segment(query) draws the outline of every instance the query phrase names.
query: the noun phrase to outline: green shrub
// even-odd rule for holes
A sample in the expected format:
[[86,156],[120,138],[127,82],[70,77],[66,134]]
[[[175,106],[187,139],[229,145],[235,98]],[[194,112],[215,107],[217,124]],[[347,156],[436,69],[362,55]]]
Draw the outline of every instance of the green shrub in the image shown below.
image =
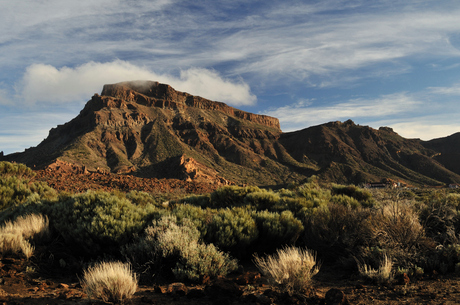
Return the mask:
[[50,217],[51,222],[57,230],[64,238],[67,243],[77,250],[83,250],[84,254],[89,254],[91,255],[115,250],[132,239],[133,234],[141,232],[145,228],[146,222],[154,213],[155,208],[149,205],[145,207],[137,206],[131,203],[128,199],[119,197],[113,194],[105,192],[88,191],[88,192],[72,196],[61,202],[52,206]]
[[322,258],[335,261],[339,258],[349,258],[360,254],[361,248],[369,245],[370,237],[371,233],[367,221],[372,212],[368,209],[354,209],[338,204],[330,204],[325,207],[320,207],[315,209],[303,219],[304,231],[304,243],[308,248],[316,250]]
[[458,236],[460,232],[460,220],[457,200],[455,195],[451,196],[447,196],[438,192],[432,192],[422,205],[421,204],[419,215],[420,220],[424,227],[428,236],[432,238],[441,245],[460,243]]
[[214,244],[225,251],[229,251],[239,258],[245,254],[246,254],[247,248],[251,243],[257,239],[258,235],[258,230],[255,220],[251,217],[251,212],[243,208],[234,208],[230,209],[221,209],[213,216],[208,228],[208,231],[206,235],[206,241]]
[[154,197],[148,193],[140,191],[134,190],[127,193],[125,197],[129,200],[134,204],[138,206],[145,207],[150,205],[153,206],[161,206],[161,203],[158,203]]
[[245,196],[244,201],[247,205],[253,207],[257,210],[272,210],[273,208],[278,206],[281,198],[280,195],[272,191],[262,190],[257,191],[249,193]]
[[57,192],[53,189],[48,186],[44,183],[40,182],[32,182],[26,178],[21,178],[14,176],[0,176],[0,211],[1,211],[11,206],[23,204],[29,197],[37,194],[40,198],[48,200],[57,199]]
[[355,209],[361,207],[361,205],[358,200],[352,197],[350,197],[346,195],[340,194],[342,195],[333,195],[331,199],[331,202],[342,205],[346,207],[351,207],[349,208]]
[[294,189],[298,196],[306,199],[309,201],[313,202],[315,206],[326,205],[329,201],[331,197],[331,194],[329,190],[320,187],[316,179],[309,179],[310,181],[301,185]]
[[259,211],[254,213],[254,218],[256,222],[259,233],[258,239],[254,246],[254,250],[260,252],[271,252],[285,245],[291,245],[295,243],[304,229],[301,221],[294,217],[291,211],[284,211],[280,213],[265,211]]
[[202,209],[201,207],[188,204],[177,204],[172,211],[172,215],[176,217],[180,224],[183,219],[187,219],[191,221],[199,231],[202,237],[206,236],[208,230],[208,226],[214,214],[218,213],[216,210],[206,209]]
[[333,184],[332,187],[331,191],[333,195],[345,195],[349,197],[355,198],[363,207],[372,207],[375,205],[375,201],[372,195],[372,193],[365,189],[360,188],[353,185],[343,186],[345,185],[339,185]]
[[18,178],[32,178],[36,175],[33,171],[33,170],[26,166],[26,165],[18,163],[12,163],[5,161],[0,161],[0,176],[3,177],[7,177],[14,176]]
[[180,201],[180,202],[185,203],[196,206],[205,207],[203,208],[210,207],[211,205],[211,195],[209,194],[206,194],[202,195],[195,195],[189,196],[181,200]]
[[211,193],[211,200],[210,200],[212,208],[217,208],[221,207],[226,208],[226,207],[230,208],[236,206],[241,206],[245,204],[244,199],[249,193],[258,192],[261,190],[258,187],[254,186],[241,187],[237,186],[224,186]]
[[214,278],[220,276],[224,276],[237,268],[237,261],[230,258],[229,255],[220,251],[212,244],[207,245],[199,241],[200,234],[191,221],[183,219],[179,225],[175,216],[165,216],[154,222],[145,231],[145,236],[137,242],[126,247],[124,251],[125,255],[135,262],[145,272],[151,274],[159,271],[161,275],[171,273],[177,280],[184,280],[199,281],[206,277]]

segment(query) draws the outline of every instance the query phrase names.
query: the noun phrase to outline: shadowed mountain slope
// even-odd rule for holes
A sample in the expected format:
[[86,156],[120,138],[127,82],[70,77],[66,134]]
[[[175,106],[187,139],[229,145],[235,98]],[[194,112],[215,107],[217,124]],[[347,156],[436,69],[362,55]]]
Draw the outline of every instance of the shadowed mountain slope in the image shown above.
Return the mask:
[[174,178],[224,184],[231,183],[247,183],[261,185],[274,185],[298,181],[315,174],[330,181],[340,183],[358,183],[380,181],[383,177],[414,184],[439,185],[449,183],[460,183],[460,167],[456,148],[460,146],[460,134],[426,142],[416,139],[404,139],[391,129],[383,127],[377,130],[351,122],[333,122],[288,133],[281,132],[277,118],[245,112],[221,103],[177,91],[168,85],[145,81],[105,85],[101,95],[94,95],[77,117],[65,124],[51,130],[48,137],[40,144],[23,152],[4,156],[5,160],[20,162],[36,168],[43,168],[61,162],[69,163],[88,171],[110,172],[119,174],[130,173],[141,177]]

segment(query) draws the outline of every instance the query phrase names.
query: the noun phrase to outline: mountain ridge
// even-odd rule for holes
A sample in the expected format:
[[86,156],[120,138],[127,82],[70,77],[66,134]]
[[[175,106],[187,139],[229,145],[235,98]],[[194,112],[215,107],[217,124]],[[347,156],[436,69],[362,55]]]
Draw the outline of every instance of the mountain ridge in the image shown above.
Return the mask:
[[154,178],[175,178],[221,184],[238,183],[247,183],[259,185],[276,185],[296,182],[314,175],[331,182],[356,184],[390,179],[414,185],[440,185],[460,182],[460,164],[459,159],[460,133],[426,142],[419,139],[405,139],[388,127],[382,127],[377,130],[367,126],[356,125],[353,121],[331,122],[291,132],[282,133],[278,119],[264,115],[254,114],[183,92],[177,91],[168,85],[150,81],[134,81],[105,85],[100,95],[95,94],[76,117],[67,123],[50,130],[48,137],[37,146],[23,152],[3,156],[3,160],[20,162],[36,168],[45,168],[58,161],[67,162],[91,171],[100,171]]

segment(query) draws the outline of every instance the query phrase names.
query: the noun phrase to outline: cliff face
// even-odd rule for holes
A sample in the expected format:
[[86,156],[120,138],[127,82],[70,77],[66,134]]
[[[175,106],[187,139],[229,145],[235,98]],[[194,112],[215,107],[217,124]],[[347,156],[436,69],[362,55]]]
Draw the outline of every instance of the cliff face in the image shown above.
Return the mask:
[[129,173],[140,177],[167,178],[209,182],[214,184],[247,183],[262,185],[273,185],[300,181],[312,175],[337,183],[359,183],[380,181],[383,177],[413,184],[439,185],[446,183],[460,183],[460,170],[457,149],[460,145],[460,137],[456,135],[443,139],[426,142],[402,138],[390,128],[373,129],[369,127],[356,125],[351,121],[333,122],[288,133],[282,133],[277,118],[245,112],[226,105],[182,92],[178,92],[168,85],[153,82],[137,81],[104,86],[101,95],[94,95],[77,117],[65,124],[51,130],[48,137],[36,147],[28,149],[23,153],[4,156],[6,160],[21,162],[33,167],[42,168],[54,164],[62,169],[62,164],[89,171],[120,173]]
[[167,84],[161,84],[157,82],[145,81],[139,81],[137,82],[127,82],[110,85],[105,85],[101,94],[103,96],[108,96],[129,102],[135,102],[135,103],[151,107],[167,108],[184,111],[188,107],[192,107],[197,109],[220,112],[224,114],[276,129],[280,131],[279,119],[263,115],[259,115],[246,112],[236,109],[220,102],[211,101],[200,97],[191,95],[187,93],[177,91]]

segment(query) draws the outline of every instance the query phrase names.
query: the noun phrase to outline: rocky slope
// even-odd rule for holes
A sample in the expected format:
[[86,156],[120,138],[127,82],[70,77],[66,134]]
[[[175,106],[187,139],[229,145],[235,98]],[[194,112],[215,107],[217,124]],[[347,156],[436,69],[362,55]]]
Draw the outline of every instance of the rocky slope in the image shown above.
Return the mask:
[[353,183],[374,182],[387,178],[411,184],[438,185],[460,182],[460,166],[457,149],[460,145],[460,133],[446,138],[425,142],[417,139],[404,139],[391,129],[383,127],[377,130],[351,122],[333,122],[288,133],[282,133],[277,118],[245,112],[220,103],[177,91],[168,85],[155,82],[138,81],[105,85],[100,95],[94,95],[77,117],[65,124],[51,130],[48,137],[36,147],[28,149],[24,152],[3,156],[5,160],[20,162],[36,168],[44,168],[58,162],[67,162],[85,172],[106,172],[153,178],[174,178],[192,181],[208,182],[219,185],[231,183],[248,183],[260,185],[276,185],[299,181],[314,174],[336,183]]

